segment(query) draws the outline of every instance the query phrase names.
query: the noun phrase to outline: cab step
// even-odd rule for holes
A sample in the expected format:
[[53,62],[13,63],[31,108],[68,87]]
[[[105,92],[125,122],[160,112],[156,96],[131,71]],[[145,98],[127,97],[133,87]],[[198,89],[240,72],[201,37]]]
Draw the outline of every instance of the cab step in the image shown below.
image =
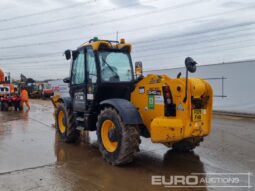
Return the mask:
[[85,118],[81,117],[76,117],[76,121],[83,122],[85,121]]
[[82,131],[86,128],[82,126],[81,126],[77,126],[76,129],[80,131]]

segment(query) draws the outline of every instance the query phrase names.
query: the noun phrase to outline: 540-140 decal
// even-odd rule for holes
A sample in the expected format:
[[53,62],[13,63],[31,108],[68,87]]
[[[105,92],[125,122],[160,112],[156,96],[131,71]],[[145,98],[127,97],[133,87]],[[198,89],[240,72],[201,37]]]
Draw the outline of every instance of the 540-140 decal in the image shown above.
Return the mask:
[[147,90],[147,94],[150,95],[161,95],[161,92],[159,88],[149,88],[151,89]]
[[[146,91],[147,95],[161,95],[161,90],[158,88],[151,88]],[[144,94],[145,92],[145,88],[143,87],[139,87],[139,92],[140,94]]]

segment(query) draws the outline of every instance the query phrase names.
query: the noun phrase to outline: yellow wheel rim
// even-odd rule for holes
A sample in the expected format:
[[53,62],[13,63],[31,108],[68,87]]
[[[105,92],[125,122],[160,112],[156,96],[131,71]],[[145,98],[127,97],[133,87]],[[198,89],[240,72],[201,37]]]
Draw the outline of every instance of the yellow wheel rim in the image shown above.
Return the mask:
[[112,142],[109,138],[109,132],[112,128],[116,128],[115,127],[114,123],[110,120],[105,120],[102,125],[101,132],[101,136],[103,144],[105,148],[108,152],[113,152],[117,149],[118,143],[119,142]]
[[66,129],[66,127],[63,122],[65,115],[63,111],[60,111],[58,115],[58,126],[61,133],[65,133]]

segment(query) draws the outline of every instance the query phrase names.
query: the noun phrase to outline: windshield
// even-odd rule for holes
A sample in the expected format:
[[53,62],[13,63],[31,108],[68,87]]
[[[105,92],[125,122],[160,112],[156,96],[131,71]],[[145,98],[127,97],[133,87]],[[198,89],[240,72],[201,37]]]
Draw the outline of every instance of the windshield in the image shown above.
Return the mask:
[[99,58],[101,69],[101,75],[102,81],[109,82],[125,82],[132,81],[133,79],[131,64],[131,59],[130,61],[129,53],[123,52],[115,52],[103,50],[102,50],[100,51],[99,52]]

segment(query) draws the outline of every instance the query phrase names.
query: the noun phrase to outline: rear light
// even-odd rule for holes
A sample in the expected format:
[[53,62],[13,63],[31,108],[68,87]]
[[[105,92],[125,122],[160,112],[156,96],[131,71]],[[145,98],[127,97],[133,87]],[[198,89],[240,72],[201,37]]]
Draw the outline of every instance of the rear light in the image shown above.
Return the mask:
[[167,103],[167,104],[171,104],[172,102],[172,96],[169,86],[166,85],[162,87],[163,91],[164,98]]
[[165,116],[176,116],[176,104],[173,103],[173,97],[169,86],[167,85],[165,85],[162,87],[164,99],[165,111]]

